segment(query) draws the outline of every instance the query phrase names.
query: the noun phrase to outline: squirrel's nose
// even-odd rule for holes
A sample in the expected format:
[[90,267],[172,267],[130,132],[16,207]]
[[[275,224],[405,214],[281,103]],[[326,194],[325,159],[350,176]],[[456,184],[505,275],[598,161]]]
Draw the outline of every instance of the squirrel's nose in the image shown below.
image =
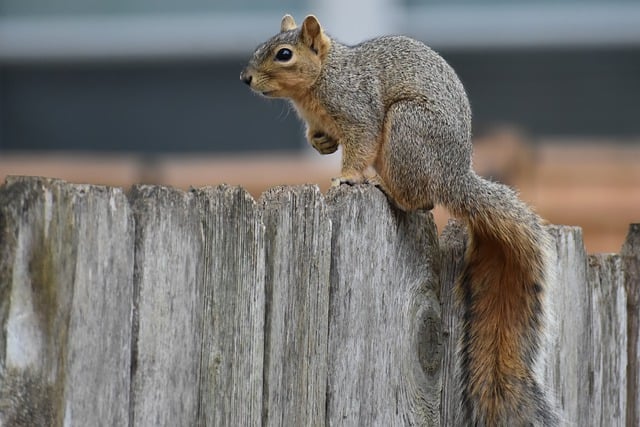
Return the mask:
[[242,71],[240,75],[240,80],[241,80],[248,85],[250,85],[252,80],[252,76],[246,69]]

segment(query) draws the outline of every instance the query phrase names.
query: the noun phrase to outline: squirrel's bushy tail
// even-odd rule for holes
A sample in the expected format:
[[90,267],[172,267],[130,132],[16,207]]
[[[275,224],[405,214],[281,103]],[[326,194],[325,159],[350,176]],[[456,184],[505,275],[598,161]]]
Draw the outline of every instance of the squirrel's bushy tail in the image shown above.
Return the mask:
[[543,301],[548,278],[548,253],[549,239],[537,215],[519,200],[515,192],[503,185],[487,181],[472,173],[466,183],[474,197],[452,209],[456,215],[467,219],[469,238],[465,259],[465,265],[457,286],[458,299],[463,309],[463,321],[460,351],[460,385],[462,392],[464,425],[483,426],[555,426],[558,420],[534,372],[542,339],[545,319]]

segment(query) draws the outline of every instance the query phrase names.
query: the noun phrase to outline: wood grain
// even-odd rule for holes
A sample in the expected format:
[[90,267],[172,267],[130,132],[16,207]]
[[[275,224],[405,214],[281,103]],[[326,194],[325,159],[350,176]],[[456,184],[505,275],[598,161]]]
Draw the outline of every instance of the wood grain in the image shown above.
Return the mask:
[[136,224],[135,240],[134,303],[134,325],[132,383],[131,426],[162,426],[196,425],[198,412],[201,347],[203,330],[203,284],[201,278],[203,251],[201,222],[194,196],[190,193],[158,186],[136,186],[130,196]]
[[466,243],[466,229],[460,221],[451,220],[444,229],[440,237],[441,264],[440,279],[440,295],[442,307],[443,349],[442,369],[443,373],[443,381],[441,411],[441,423],[445,426],[451,426],[456,425],[456,420],[461,410],[461,401],[457,379],[459,366],[458,361],[458,346],[461,334],[460,328],[461,320],[460,308],[455,299],[455,288],[457,280],[462,272]]
[[10,178],[0,191],[0,316],[2,327],[0,358],[2,377],[0,384],[0,419],[3,425],[127,425],[129,415],[130,361],[133,255],[133,222],[126,198],[120,189],[82,185],[71,185],[57,180],[34,178]]
[[373,187],[358,186],[354,188],[339,187],[328,194],[328,202],[332,223],[331,287],[329,319],[329,358],[327,418],[328,425],[439,425],[442,343],[440,308],[437,298],[439,261],[436,230],[430,214],[406,214],[393,208],[381,192]]
[[316,186],[277,187],[264,194],[261,200],[266,239],[266,299],[264,396],[265,414],[263,425],[275,426],[288,425],[325,425],[325,405],[327,381],[327,352],[329,301],[329,274],[331,246],[331,224],[324,199]]
[[610,254],[589,255],[588,262],[588,279],[592,305],[589,315],[593,349],[586,349],[591,356],[591,360],[587,361],[590,374],[588,393],[590,398],[591,418],[593,425],[626,426],[627,390],[627,301],[621,265],[620,255]]
[[594,348],[590,328],[589,314],[591,309],[591,296],[587,281],[587,262],[580,228],[574,227],[557,227],[553,226],[548,228],[555,242],[552,259],[556,267],[556,280],[552,283],[547,292],[550,337],[543,360],[546,361],[544,377],[547,385],[552,391],[563,424],[574,425],[590,425],[590,402],[584,392],[589,389],[588,354],[586,349]]
[[640,223],[630,224],[626,239],[621,250],[622,267],[627,300],[627,358],[628,362],[626,375],[627,379],[627,409],[626,414],[628,426],[640,425]]
[[260,212],[255,202],[247,192],[239,187],[220,186],[213,188],[205,188],[196,191],[203,228],[203,252],[201,260],[204,297],[203,333],[201,364],[198,425],[217,426],[247,426],[260,425],[263,411],[263,374],[265,306],[265,271],[264,228],[260,220]]

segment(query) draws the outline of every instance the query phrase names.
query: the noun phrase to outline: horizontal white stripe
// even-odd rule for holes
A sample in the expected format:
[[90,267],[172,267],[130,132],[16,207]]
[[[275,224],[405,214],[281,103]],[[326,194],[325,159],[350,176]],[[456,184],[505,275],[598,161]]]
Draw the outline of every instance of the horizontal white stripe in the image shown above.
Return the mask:
[[[46,18],[0,18],[0,63],[67,60],[128,60],[198,58],[225,55],[245,55],[268,36],[277,32],[282,14],[278,13],[205,14],[196,16],[154,16]],[[388,15],[396,33],[408,34],[423,40],[434,48],[472,48],[485,47],[623,45],[640,45],[640,3],[579,5],[571,4],[484,6],[435,6],[407,9],[397,9]],[[358,31],[321,19],[332,35],[351,41],[358,36]]]

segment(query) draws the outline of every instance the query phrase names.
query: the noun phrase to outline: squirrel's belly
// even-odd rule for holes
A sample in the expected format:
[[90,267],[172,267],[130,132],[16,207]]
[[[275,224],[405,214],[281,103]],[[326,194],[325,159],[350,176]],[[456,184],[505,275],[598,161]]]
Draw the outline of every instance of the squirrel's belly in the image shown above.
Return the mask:
[[324,133],[328,135],[333,139],[337,141],[341,139],[342,133],[339,127],[323,105],[314,98],[309,97],[302,100],[294,100],[293,105],[301,119],[306,123],[308,127]]

